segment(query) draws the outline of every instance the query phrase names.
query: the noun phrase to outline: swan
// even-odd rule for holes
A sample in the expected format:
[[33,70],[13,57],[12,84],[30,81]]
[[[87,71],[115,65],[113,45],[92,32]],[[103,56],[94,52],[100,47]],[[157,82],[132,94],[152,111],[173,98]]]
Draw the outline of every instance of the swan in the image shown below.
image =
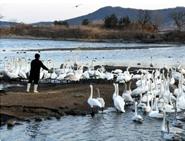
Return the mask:
[[125,103],[124,100],[119,94],[119,88],[117,83],[116,85],[116,94],[117,95],[113,96],[114,107],[115,105],[116,110],[121,112],[125,112],[124,105],[125,107]]
[[164,126],[166,125],[165,130],[162,131],[162,137],[166,140],[172,140],[172,141],[176,140],[180,140],[183,138],[181,136],[176,133],[171,131],[169,127],[169,121],[166,121],[166,122]]
[[82,78],[85,79],[90,79],[90,76],[88,71],[84,71],[82,75]]
[[127,82],[128,82],[132,79],[133,75],[134,74],[129,74],[131,73],[127,70],[130,68],[126,68],[128,69],[123,73],[124,77],[124,81]]
[[94,98],[93,97],[93,87],[94,86],[90,85],[90,95],[87,101],[87,102],[91,108],[92,111],[91,116],[93,117],[95,115],[94,110],[93,108],[96,107],[102,108],[102,104],[100,103],[98,99]]
[[116,69],[112,71],[112,73],[117,74],[122,73],[122,70],[120,69]]
[[140,100],[139,101],[138,108],[145,109],[146,105],[144,102],[143,104],[141,100],[142,98],[142,93],[140,93]]
[[156,118],[163,118],[163,114],[161,113],[159,113],[158,104],[158,98],[155,98],[155,105],[154,103],[155,107],[155,110],[150,111],[149,113],[149,117]]
[[147,104],[145,108],[144,109],[145,112],[149,113],[151,111],[151,107],[150,107],[148,93],[147,95]]
[[138,115],[137,110],[137,102],[135,102],[135,113],[133,117],[132,118],[133,121],[135,122],[142,123],[143,121],[143,120],[142,116]]
[[185,132],[185,130],[175,127],[168,127],[168,129],[167,131],[166,124],[166,113],[164,109],[163,120],[161,128],[161,132],[163,133],[167,133],[165,132],[171,131],[168,133],[180,134]]
[[175,113],[174,118],[172,122],[172,126],[180,128],[183,128],[183,123],[179,120],[177,120],[177,112],[176,101],[174,105],[176,106],[174,106],[175,110]]
[[[15,79],[19,77],[18,75],[19,74],[20,67],[16,61],[15,63],[14,62],[11,62],[15,64],[12,67],[11,64],[9,63],[10,66],[5,66],[5,73],[10,79]],[[9,68],[11,66],[11,68]]]
[[103,98],[101,97],[100,96],[100,92],[99,88],[96,89],[98,94],[97,100],[101,103],[102,107],[101,110],[102,108],[102,113],[103,111],[105,106],[105,102]]
[[183,83],[182,85],[183,81],[182,83],[183,79],[182,81],[182,74],[181,77],[181,81],[179,83],[179,87],[177,97],[177,102],[176,100],[177,103],[177,107],[181,109],[185,109],[185,93],[183,91],[182,87]]
[[114,92],[112,98],[114,101],[114,97],[115,98],[117,94],[117,90],[116,85],[117,84],[113,83],[114,88]]
[[132,76],[132,79],[137,79],[135,80],[141,79],[141,75],[140,74],[136,74]]
[[123,92],[122,95],[123,98],[125,102],[133,102],[134,101],[132,97],[131,98],[131,93],[132,93],[130,88],[131,84],[131,82],[129,82],[129,90],[127,90],[127,86],[126,83],[124,83],[125,87]]
[[74,71],[73,75],[72,73],[65,76],[64,79],[66,80],[75,81],[79,81],[82,76],[83,72],[83,70],[81,69]]
[[108,80],[113,80],[114,79],[114,75],[112,73],[108,72],[105,73],[105,78]]
[[[141,80],[141,86],[140,86],[133,90],[131,95],[133,96],[137,96],[141,94],[142,93],[146,93],[148,91],[148,87],[147,82],[146,80]],[[144,83],[146,84],[143,84]]]

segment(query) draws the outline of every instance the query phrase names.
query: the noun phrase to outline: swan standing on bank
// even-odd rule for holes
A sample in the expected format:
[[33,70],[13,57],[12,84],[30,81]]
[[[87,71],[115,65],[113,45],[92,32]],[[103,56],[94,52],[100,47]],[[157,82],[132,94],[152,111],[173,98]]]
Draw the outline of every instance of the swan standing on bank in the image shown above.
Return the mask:
[[102,104],[97,100],[99,99],[93,98],[93,87],[94,86],[90,85],[90,95],[87,101],[87,102],[91,108],[92,112],[91,115],[93,118],[95,114],[94,111],[94,107],[97,107],[102,108]]
[[129,90],[127,90],[127,85],[125,81],[124,85],[125,87],[124,88],[124,92],[123,90],[122,96],[125,102],[133,102],[134,101],[131,95],[132,92],[130,86],[131,88],[131,82],[129,82]]
[[103,111],[105,106],[105,102],[103,98],[100,96],[100,92],[99,88],[96,89],[98,94],[97,100],[101,103],[102,107],[101,110],[102,108],[102,113]]

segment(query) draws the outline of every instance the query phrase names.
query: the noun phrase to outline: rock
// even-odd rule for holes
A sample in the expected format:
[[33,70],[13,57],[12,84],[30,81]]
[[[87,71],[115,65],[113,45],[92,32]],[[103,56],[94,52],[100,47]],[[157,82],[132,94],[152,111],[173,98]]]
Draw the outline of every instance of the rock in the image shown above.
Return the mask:
[[57,115],[55,115],[55,118],[58,120],[60,120],[61,116]]
[[78,115],[76,111],[71,109],[72,110],[65,111],[65,113],[66,115],[70,115],[74,116]]
[[86,116],[87,114],[87,112],[81,111],[80,114],[82,116]]
[[16,122],[18,122],[14,119],[11,119],[7,121],[7,127],[9,128],[13,128],[11,127],[15,126]]
[[65,115],[64,111],[60,110],[58,112],[60,116],[64,116]]
[[52,118],[48,116],[47,118],[46,116],[46,120],[52,120]]
[[28,123],[32,122],[31,121],[30,119],[25,119],[24,121]]
[[35,122],[41,122],[43,120],[41,118],[37,117],[35,118]]

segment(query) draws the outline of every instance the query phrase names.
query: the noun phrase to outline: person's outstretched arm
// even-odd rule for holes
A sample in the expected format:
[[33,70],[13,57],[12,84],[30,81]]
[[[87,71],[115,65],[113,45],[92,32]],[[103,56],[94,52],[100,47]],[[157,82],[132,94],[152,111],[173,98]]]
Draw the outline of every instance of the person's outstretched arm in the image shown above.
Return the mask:
[[46,70],[50,70],[43,64],[40,60],[41,64],[41,67]]

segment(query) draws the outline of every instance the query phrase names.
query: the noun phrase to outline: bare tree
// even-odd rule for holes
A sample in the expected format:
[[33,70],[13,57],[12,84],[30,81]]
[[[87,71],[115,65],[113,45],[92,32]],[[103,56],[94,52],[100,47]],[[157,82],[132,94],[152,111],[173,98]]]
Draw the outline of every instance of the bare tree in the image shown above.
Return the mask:
[[153,18],[152,19],[152,23],[154,27],[157,31],[160,30],[161,27],[163,22],[163,16],[158,12],[156,13],[152,16]]
[[149,13],[149,11],[145,10],[140,10],[139,12],[138,19],[138,23],[141,25],[142,31],[146,25],[150,23],[151,23],[151,17]]
[[178,30],[180,31],[184,29],[185,29],[185,12],[176,12],[171,15],[171,16],[174,21],[175,25],[176,25]]

